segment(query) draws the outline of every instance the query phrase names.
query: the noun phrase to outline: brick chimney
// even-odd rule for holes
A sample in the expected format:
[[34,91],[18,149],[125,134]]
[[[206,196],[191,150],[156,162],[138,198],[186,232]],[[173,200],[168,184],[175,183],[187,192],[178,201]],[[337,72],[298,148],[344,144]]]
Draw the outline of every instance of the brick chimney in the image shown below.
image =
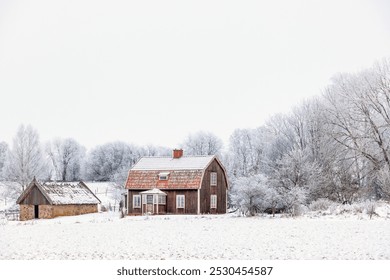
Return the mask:
[[173,152],[173,158],[176,158],[177,159],[182,157],[183,155],[183,150],[181,149],[174,149]]

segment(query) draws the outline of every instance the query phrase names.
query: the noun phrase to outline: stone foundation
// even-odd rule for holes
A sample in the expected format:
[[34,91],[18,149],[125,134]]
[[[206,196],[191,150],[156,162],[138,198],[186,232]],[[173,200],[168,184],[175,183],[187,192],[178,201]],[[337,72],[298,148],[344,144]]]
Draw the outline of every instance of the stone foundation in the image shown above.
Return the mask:
[[65,216],[71,216],[98,212],[98,206],[96,205],[54,205],[53,208],[53,212],[52,217]]
[[20,205],[20,212],[19,217],[20,221],[22,221],[34,219],[34,205]]
[[[95,205],[39,205],[39,218],[47,219],[62,216],[71,216],[98,212],[98,207],[95,203]],[[20,220],[22,221],[34,219],[34,205],[20,205]]]
[[53,218],[53,206],[51,205],[39,205],[39,218],[42,219],[46,219]]

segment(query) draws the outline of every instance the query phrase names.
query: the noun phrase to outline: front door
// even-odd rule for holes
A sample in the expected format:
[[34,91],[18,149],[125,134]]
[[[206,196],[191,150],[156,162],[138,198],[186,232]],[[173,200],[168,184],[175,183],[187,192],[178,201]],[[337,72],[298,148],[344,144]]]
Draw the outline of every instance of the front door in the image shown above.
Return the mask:
[[147,201],[147,205],[146,212],[153,214],[154,210],[153,212],[153,195],[147,195],[146,199]]
[[39,218],[39,205],[34,205],[34,218],[37,219]]

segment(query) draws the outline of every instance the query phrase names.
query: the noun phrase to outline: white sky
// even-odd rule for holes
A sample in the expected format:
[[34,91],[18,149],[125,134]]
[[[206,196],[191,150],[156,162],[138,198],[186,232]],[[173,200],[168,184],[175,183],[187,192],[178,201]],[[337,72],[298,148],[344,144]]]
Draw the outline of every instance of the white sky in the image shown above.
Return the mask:
[[43,141],[58,137],[73,137],[88,148],[110,141],[120,140],[141,145],[150,144],[178,147],[188,133],[200,130],[212,131],[226,142],[234,129],[257,127],[273,114],[287,111],[304,99],[320,93],[337,72],[356,71],[370,66],[377,60],[390,55],[390,0],[267,1],[182,1],[67,1],[0,1],[0,140],[11,142],[20,123],[32,124],[39,132]]

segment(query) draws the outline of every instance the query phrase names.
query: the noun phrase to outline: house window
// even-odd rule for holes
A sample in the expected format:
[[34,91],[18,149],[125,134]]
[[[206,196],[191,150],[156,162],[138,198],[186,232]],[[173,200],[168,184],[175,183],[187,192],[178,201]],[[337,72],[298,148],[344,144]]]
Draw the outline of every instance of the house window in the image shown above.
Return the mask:
[[160,173],[159,174],[159,180],[168,180],[169,172],[162,172]]
[[211,172],[210,175],[210,185],[213,186],[217,186],[217,173],[215,172]]
[[185,208],[185,195],[176,195],[176,208]]
[[166,203],[166,196],[164,195],[159,195],[158,198],[158,204],[163,205],[167,204]]
[[147,204],[153,204],[153,195],[148,195],[146,196]]
[[217,208],[217,195],[211,195],[210,204],[210,208]]
[[140,208],[141,206],[141,195],[134,195],[133,198],[133,208]]
[[166,203],[166,196],[164,195],[154,195],[154,199],[153,200],[154,204],[158,204],[157,203],[161,205],[167,204]]

